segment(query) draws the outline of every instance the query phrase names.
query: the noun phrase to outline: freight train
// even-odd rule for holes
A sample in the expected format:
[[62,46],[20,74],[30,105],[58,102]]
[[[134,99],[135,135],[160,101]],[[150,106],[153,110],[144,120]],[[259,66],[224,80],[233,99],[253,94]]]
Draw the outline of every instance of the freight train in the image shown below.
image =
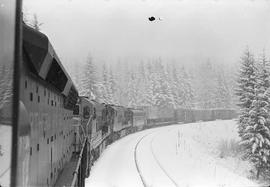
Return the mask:
[[20,117],[18,145],[17,185],[22,186],[84,186],[84,179],[90,175],[92,165],[99,157],[102,152],[108,145],[121,138],[129,134],[148,128],[164,125],[174,124],[180,122],[185,123],[189,122],[213,120],[218,119],[230,119],[236,117],[235,110],[208,110],[178,109],[151,107],[130,108],[98,102],[82,96],[78,96],[78,92],[74,83],[65,69],[46,35],[24,24],[23,27],[23,54],[20,81]]

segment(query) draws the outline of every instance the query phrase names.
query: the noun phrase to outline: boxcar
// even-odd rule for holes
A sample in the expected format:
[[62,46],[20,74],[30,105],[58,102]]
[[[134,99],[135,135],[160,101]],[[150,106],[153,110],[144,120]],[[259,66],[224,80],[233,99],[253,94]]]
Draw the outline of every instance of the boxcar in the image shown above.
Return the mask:
[[142,109],[136,109],[130,108],[131,112],[132,110],[133,115],[133,119],[132,123],[135,130],[135,131],[139,131],[143,129],[145,127],[146,123],[146,112]]
[[147,119],[147,124],[149,127],[154,126],[159,126],[165,123],[171,123],[175,122],[175,110],[173,108],[165,107],[161,108],[157,107],[145,107],[144,110],[145,108]]

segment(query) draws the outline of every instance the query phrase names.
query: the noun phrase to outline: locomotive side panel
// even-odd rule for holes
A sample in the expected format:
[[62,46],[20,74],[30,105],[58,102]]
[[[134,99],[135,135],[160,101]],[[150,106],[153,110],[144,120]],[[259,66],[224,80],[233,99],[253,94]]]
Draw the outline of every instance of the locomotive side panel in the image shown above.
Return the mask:
[[70,146],[73,141],[71,123],[72,112],[63,108],[63,99],[61,95],[41,84],[34,78],[24,73],[21,80],[21,100],[25,105],[30,117],[31,130],[30,153],[30,167],[29,180],[30,184],[44,185],[53,184],[58,174],[67,160],[69,160],[72,151]]
[[[54,66],[51,66],[53,60],[60,64],[52,48],[49,49],[50,45],[45,35],[24,25],[23,42],[23,65],[21,70],[20,89],[20,101],[24,104],[29,116],[31,129],[30,133],[29,162],[29,172],[25,175],[28,186],[52,186],[56,180],[65,163],[71,158],[73,137],[74,138],[72,131],[72,112],[71,108],[73,105],[74,89],[68,84],[72,81],[61,82],[57,76],[60,75],[69,78],[63,69],[57,69],[56,73],[50,77],[51,81],[48,82],[47,73],[53,70]],[[66,91],[66,95],[62,94]]]

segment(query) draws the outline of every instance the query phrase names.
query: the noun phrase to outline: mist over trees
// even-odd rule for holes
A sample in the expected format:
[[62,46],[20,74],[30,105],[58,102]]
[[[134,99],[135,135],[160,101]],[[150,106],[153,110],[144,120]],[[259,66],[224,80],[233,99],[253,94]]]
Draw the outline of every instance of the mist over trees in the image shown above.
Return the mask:
[[80,95],[84,95],[101,102],[131,107],[146,106],[150,106],[176,108],[198,108],[202,109],[225,108],[235,108],[234,84],[232,84],[235,74],[235,69],[216,65],[209,60],[198,64],[198,66],[185,66],[180,63],[164,60],[160,57],[149,59],[143,59],[135,63],[131,63],[127,60],[120,60],[117,64],[113,66],[108,63],[96,60],[90,54],[83,65],[76,64],[70,68],[72,77],[79,91]]

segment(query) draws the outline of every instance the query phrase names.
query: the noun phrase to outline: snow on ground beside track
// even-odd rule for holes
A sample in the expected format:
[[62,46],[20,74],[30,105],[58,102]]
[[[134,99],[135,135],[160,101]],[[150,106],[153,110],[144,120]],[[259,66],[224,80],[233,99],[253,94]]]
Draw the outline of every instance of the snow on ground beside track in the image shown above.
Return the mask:
[[237,157],[228,157],[220,158],[218,146],[223,141],[232,140],[239,141],[236,126],[236,122],[232,120],[223,121],[203,122],[196,123],[183,124],[151,129],[130,135],[114,143],[108,147],[97,162],[92,169],[90,176],[86,181],[86,186],[105,187],[137,187],[144,186],[137,170],[134,158],[134,151],[136,144],[140,141],[137,151],[137,163],[141,174],[145,180],[147,186],[151,187],[168,186],[195,187],[199,186],[234,187],[246,187],[259,186],[247,178],[247,171],[249,170],[250,164]]
[[[238,138],[235,129],[235,122],[230,120],[231,121],[219,121],[199,123],[187,124],[173,128],[168,132],[163,132],[156,136],[155,136],[152,144],[155,154],[166,170],[169,175],[176,181],[178,186],[215,186],[220,187],[229,186],[242,187],[259,186],[249,180],[245,176],[237,174],[237,173],[224,165],[220,164],[220,161],[214,153],[218,152],[217,148],[220,140],[223,140],[227,138],[231,139]],[[223,162],[229,165],[233,164],[234,159],[230,159]]]
[[1,125],[0,123],[0,147],[1,145],[0,152],[0,186],[9,186],[10,184],[10,170],[11,158],[11,140],[12,130],[11,126]]
[[220,157],[221,151],[219,147],[223,144],[226,143],[230,144],[231,142],[238,143],[240,139],[239,135],[238,137],[236,120],[222,120],[224,121],[219,120],[219,121],[206,122],[196,123],[190,124],[190,127],[184,126],[183,130],[192,132],[192,139],[204,147],[205,152],[213,157],[217,163],[239,175],[246,177],[249,175],[249,170],[252,169],[251,164],[247,161],[243,161],[241,158],[242,155],[238,153],[237,155],[228,155],[223,158]]

